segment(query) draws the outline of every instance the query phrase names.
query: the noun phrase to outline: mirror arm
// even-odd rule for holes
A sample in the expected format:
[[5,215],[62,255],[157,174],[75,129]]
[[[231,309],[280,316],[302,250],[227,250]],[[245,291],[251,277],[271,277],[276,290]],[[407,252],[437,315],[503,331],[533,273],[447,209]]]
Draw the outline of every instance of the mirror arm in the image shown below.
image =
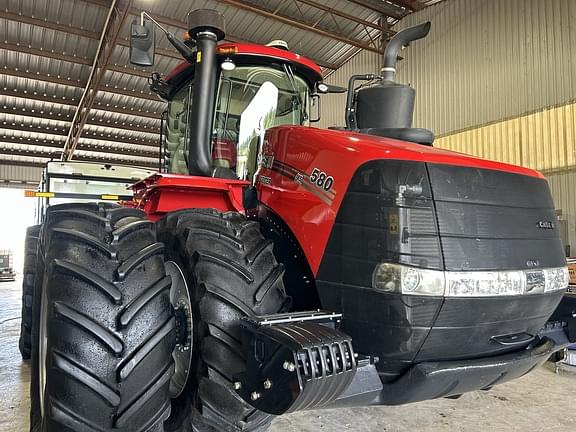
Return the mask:
[[195,62],[195,52],[159,23],[151,16],[146,12],[142,10],[140,18],[142,24],[140,25],[144,25],[144,16],[148,17],[156,26],[162,30],[168,40],[185,59],[190,62]]

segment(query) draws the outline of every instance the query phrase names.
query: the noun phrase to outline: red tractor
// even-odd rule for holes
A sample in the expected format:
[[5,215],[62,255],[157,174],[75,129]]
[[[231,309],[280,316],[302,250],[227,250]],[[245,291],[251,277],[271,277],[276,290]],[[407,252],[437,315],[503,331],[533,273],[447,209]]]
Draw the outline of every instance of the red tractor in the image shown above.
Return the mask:
[[[433,133],[411,127],[414,89],[394,82],[398,48],[427,34],[430,23],[398,32],[387,46],[382,76],[354,76],[350,82],[345,129],[323,130],[310,127],[310,105],[319,93],[340,91],[323,83],[320,68],[308,59],[278,47],[219,42],[224,38],[224,20],[216,11],[200,10],[189,13],[189,40],[186,44],[165,33],[186,60],[165,78],[153,74],[150,87],[168,103],[160,172],[134,185],[135,209],[105,204],[68,204],[50,207],[41,231],[34,301],[32,402],[32,430],[48,432],[124,431],[265,431],[274,416],[303,409],[401,404],[485,389],[526,374],[576,338],[570,311],[554,323],[546,322],[559,303],[569,280],[549,187],[537,171],[432,148]],[[131,58],[139,64],[153,64],[154,34],[150,22],[133,23]],[[370,81],[356,88],[357,80]]]

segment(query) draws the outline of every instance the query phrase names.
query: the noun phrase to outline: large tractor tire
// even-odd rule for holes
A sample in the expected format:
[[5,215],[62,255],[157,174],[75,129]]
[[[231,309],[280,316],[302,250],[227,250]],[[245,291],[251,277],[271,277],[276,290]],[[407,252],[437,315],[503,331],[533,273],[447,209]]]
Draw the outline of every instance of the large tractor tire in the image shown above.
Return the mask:
[[41,226],[37,225],[28,227],[26,232],[24,253],[25,253],[23,271],[22,296],[21,329],[19,343],[19,348],[23,359],[29,361],[32,349],[31,345],[32,313],[32,306],[34,294],[34,285],[37,263],[37,256],[38,238]]
[[34,322],[33,338],[38,341],[33,346],[31,394],[31,431],[44,432],[162,432],[164,422],[170,414],[169,386],[174,366],[172,355],[175,339],[175,323],[169,297],[170,278],[165,275],[163,245],[157,242],[154,225],[138,210],[100,204],[50,206],[40,239],[41,265],[44,269],[43,281],[36,284],[37,291],[34,300],[34,310],[38,318]]
[[[159,240],[166,243],[167,272],[174,267],[183,280],[179,281],[177,276],[172,276],[173,284],[185,284],[189,296],[190,312],[185,305],[176,309],[176,315],[181,317],[180,322],[188,323],[188,337],[180,336],[180,344],[191,343],[190,369],[181,394],[173,400],[173,414],[167,425],[168,431],[265,431],[273,417],[255,409],[241,399],[233,388],[233,376],[245,369],[245,358],[241,348],[240,319],[245,316],[272,314],[283,311],[289,302],[283,284],[284,269],[275,259],[271,243],[262,236],[257,222],[248,220],[238,213],[223,213],[209,209],[194,209],[172,213],[157,223]],[[176,375],[184,368],[176,360]],[[176,324],[181,328],[187,324]]]

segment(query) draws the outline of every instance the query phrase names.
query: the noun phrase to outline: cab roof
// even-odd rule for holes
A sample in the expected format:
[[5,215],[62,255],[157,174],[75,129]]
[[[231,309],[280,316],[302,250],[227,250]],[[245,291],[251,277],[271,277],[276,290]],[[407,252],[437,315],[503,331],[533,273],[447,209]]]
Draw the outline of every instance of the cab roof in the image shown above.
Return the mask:
[[[293,52],[273,47],[255,44],[243,43],[226,43],[220,45],[216,48],[217,54],[220,57],[242,60],[243,59],[247,62],[249,57],[259,58],[263,60],[280,60],[292,64],[296,70],[306,77],[311,84],[323,79],[321,68],[311,60],[305,57]],[[183,61],[169,73],[166,75],[165,80],[170,83],[173,81],[180,81],[181,76],[184,75],[193,68],[192,64],[186,61]]]

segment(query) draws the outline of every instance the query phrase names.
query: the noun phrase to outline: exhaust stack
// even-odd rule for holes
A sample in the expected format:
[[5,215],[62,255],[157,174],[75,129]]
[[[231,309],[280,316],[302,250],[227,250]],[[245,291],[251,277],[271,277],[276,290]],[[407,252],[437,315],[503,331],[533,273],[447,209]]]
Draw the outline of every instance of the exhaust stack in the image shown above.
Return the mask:
[[382,77],[384,81],[395,82],[396,74],[396,66],[398,54],[402,47],[407,45],[411,42],[426,37],[430,30],[431,26],[431,22],[427,22],[422,24],[405,29],[395,34],[393,38],[389,42],[386,47],[384,54],[382,71]]
[[189,173],[193,175],[213,177],[214,169],[211,154],[211,126],[213,121],[216,85],[216,47],[218,42],[224,38],[225,34],[224,16],[214,10],[203,9],[193,11],[188,14],[188,32],[191,39],[195,40],[196,45],[195,72],[193,97],[189,121],[188,164]]
[[413,129],[412,124],[415,96],[415,90],[408,85],[396,83],[396,64],[399,51],[404,46],[427,35],[431,26],[429,22],[399,31],[389,42],[384,53],[382,76],[378,77],[367,76],[364,78],[352,77],[356,79],[378,79],[377,83],[354,91],[352,78],[350,84],[348,101],[356,101],[347,107],[347,121],[348,127],[361,129],[365,133],[383,136],[430,145],[434,138],[432,133],[424,129]]

